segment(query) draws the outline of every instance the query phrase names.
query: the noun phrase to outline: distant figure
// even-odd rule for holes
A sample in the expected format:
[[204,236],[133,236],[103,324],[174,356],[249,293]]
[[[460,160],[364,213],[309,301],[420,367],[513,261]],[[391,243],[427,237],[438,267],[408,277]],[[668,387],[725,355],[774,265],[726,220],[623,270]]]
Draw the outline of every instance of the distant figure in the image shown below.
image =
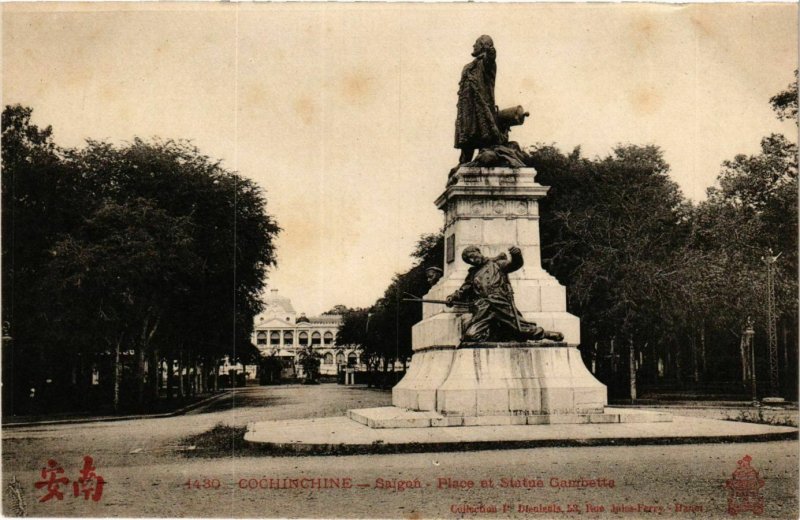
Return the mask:
[[523,259],[519,247],[509,248],[509,255],[503,254],[493,258],[484,257],[477,246],[469,246],[462,252],[462,259],[471,266],[463,285],[446,299],[448,306],[452,306],[454,301],[470,302],[472,314],[462,338],[463,342],[518,341],[547,339],[555,341],[563,341],[562,333],[546,331],[534,323],[525,321],[515,305],[512,288],[507,275],[523,267]]
[[443,275],[442,269],[435,267],[428,267],[425,271],[427,281],[430,286],[434,286]]
[[455,127],[455,148],[461,149],[459,164],[469,163],[476,149],[501,144],[502,134],[498,127],[497,116],[498,111],[495,101],[494,91],[496,72],[496,51],[490,36],[482,35],[474,43],[472,55],[475,59],[463,68],[459,85],[456,122]]

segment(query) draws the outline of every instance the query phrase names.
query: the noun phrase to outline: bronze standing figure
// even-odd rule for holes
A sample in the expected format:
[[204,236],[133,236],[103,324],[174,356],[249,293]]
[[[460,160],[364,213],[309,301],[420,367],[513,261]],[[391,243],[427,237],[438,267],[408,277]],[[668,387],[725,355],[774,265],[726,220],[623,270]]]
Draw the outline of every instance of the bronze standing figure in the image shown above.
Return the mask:
[[498,112],[494,94],[496,71],[496,51],[490,36],[482,35],[475,42],[472,55],[475,59],[463,68],[459,85],[456,122],[455,127],[455,148],[461,149],[460,165],[471,161],[475,150],[499,144],[502,139],[502,134],[498,126],[497,117]]

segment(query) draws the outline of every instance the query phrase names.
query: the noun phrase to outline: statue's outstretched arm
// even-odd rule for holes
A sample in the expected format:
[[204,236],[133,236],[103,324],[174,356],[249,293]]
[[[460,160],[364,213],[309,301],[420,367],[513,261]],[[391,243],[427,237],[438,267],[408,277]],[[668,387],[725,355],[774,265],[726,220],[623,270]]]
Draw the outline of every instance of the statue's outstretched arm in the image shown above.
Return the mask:
[[518,247],[514,246],[509,249],[509,255],[510,259],[500,264],[501,268],[504,272],[509,273],[513,272],[519,269],[524,265],[524,261],[522,256],[521,251]]
[[461,287],[455,291],[449,296],[447,297],[447,301],[471,301],[473,293],[472,284],[472,272],[470,272]]

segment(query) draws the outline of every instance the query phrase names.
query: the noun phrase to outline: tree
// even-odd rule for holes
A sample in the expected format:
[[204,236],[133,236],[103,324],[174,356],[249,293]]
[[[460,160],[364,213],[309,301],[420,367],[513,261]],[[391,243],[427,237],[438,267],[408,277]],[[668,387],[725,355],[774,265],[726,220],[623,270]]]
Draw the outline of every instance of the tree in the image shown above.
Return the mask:
[[4,325],[14,339],[12,347],[4,348],[4,373],[14,375],[14,388],[4,384],[3,392],[5,401],[4,413],[16,413],[27,403],[30,387],[41,390],[39,368],[55,349],[47,336],[50,317],[42,312],[43,305],[50,301],[51,296],[45,292],[34,290],[42,274],[42,267],[49,259],[49,249],[58,234],[69,228],[81,219],[82,212],[90,203],[81,187],[79,176],[64,165],[61,152],[53,142],[51,126],[41,129],[31,123],[32,109],[18,105],[6,106],[2,114],[2,315]]
[[260,384],[273,384],[279,382],[281,378],[281,374],[283,367],[283,363],[279,357],[275,355],[269,355],[260,359],[259,364],[259,374]]
[[50,330],[54,339],[66,337],[85,341],[93,336],[101,338],[103,347],[112,351],[115,357],[114,390],[114,407],[118,409],[120,376],[119,356],[124,343],[136,351],[137,366],[138,400],[140,407],[144,399],[144,364],[154,337],[168,310],[188,288],[186,283],[200,263],[188,246],[190,239],[188,219],[171,217],[163,210],[156,208],[146,199],[137,199],[122,205],[109,201],[87,218],[83,226],[62,237],[51,249],[52,260],[45,266],[41,289],[51,292],[52,300],[46,311],[53,316]]
[[[251,360],[256,350],[250,342],[254,316],[262,309],[259,297],[269,269],[275,265],[274,237],[281,230],[267,212],[264,191],[251,181],[229,171],[187,143],[169,140],[144,141],[138,138],[123,147],[89,140],[83,149],[61,150],[52,143],[50,129],[41,130],[30,124],[31,109],[7,106],[3,114],[3,252],[4,268],[3,317],[13,323],[15,343],[23,354],[16,358],[32,361],[44,372],[60,371],[61,359],[76,359],[80,353],[93,359],[110,353],[136,351],[135,401],[142,403],[159,395],[159,369],[166,360],[171,379],[173,360],[179,360],[179,378],[183,389],[184,371],[190,388],[200,392],[224,355],[234,360]],[[114,364],[113,402],[118,403],[120,362]],[[54,335],[62,336],[57,348],[52,348]]]
[[[781,135],[774,134],[762,140],[760,154],[752,156],[739,155],[730,161],[725,161],[718,179],[720,188],[710,188],[708,201],[700,207],[709,215],[706,224],[724,230],[725,234],[717,233],[718,240],[713,240],[709,231],[704,234],[717,246],[717,250],[726,250],[728,254],[736,255],[729,250],[734,246],[739,251],[747,252],[747,258],[740,258],[743,265],[750,265],[752,269],[761,270],[760,257],[769,249],[783,254],[780,269],[782,283],[778,290],[779,306],[791,313],[795,313],[797,301],[796,295],[798,235],[797,220],[798,188],[797,145],[788,141]],[[737,229],[731,229],[731,222],[739,223]]]
[[[685,203],[678,188],[668,177],[669,168],[657,147],[626,145],[615,148],[606,158],[590,160],[582,157],[578,148],[566,156],[553,146],[540,146],[532,153],[532,163],[537,169],[539,182],[552,187],[547,198],[542,201],[541,222],[543,264],[567,287],[569,311],[581,317],[583,345],[586,353],[598,346],[598,356],[614,356],[625,350],[625,363],[640,356],[651,366],[678,341],[676,333],[682,304],[679,299],[686,293],[683,283],[686,267],[678,255],[685,232],[681,223]],[[615,380],[613,373],[602,376]]]
[[709,197],[722,198],[755,211],[762,211],[770,209],[770,205],[776,202],[775,193],[782,190],[791,189],[797,178],[798,169],[796,160],[797,154],[797,145],[788,141],[785,137],[779,134],[773,134],[761,140],[761,153],[753,156],[738,155],[732,160],[724,161],[722,171],[718,177],[719,189],[713,188],[709,191]]
[[[776,266],[776,308],[778,312],[786,379],[795,380],[797,375],[789,358],[797,359],[797,323],[798,259],[797,255],[798,155],[797,145],[779,134],[773,134],[761,140],[761,153],[754,155],[740,155],[723,163],[717,185],[708,190],[708,199],[696,207],[693,214],[692,248],[709,253],[709,275],[703,290],[716,303],[702,313],[716,330],[723,331],[730,340],[724,347],[729,354],[741,340],[742,328],[748,316],[756,319],[756,352],[765,352],[765,305],[766,269],[761,259],[770,249],[782,255]],[[796,80],[789,88],[773,97],[770,101],[780,119],[797,118],[797,85]],[[767,363],[756,363],[763,368]],[[790,393],[796,391],[791,384]]]
[[317,384],[320,371],[320,355],[314,351],[312,346],[310,345],[299,352],[298,357],[299,363],[303,370],[305,379],[304,380],[304,384]]
[[434,234],[425,234],[421,235],[411,256],[417,260],[417,264],[425,269],[429,267],[439,267],[443,264],[444,256],[444,241],[442,232]]
[[342,313],[342,322],[339,326],[334,343],[338,346],[357,345],[364,349],[368,341],[367,339],[368,321],[371,313],[371,309],[363,308],[354,308]]
[[341,304],[337,304],[327,311],[323,312],[322,315],[343,315],[352,310],[346,306]]
[[798,109],[798,70],[794,70],[795,81],[789,84],[786,90],[780,92],[770,99],[770,104],[780,120],[793,119],[797,123]]

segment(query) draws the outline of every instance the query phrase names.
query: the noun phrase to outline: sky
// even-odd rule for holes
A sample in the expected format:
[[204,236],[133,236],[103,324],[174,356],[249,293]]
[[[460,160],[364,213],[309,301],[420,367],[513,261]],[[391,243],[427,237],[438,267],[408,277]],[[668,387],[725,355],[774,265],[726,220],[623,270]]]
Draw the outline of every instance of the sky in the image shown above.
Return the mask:
[[296,310],[316,315],[338,304],[368,306],[381,296],[393,275],[412,266],[411,252],[420,234],[437,232],[444,222],[434,203],[459,155],[453,143],[458,80],[478,35],[491,34],[497,50],[496,100],[501,109],[521,104],[532,116],[511,134],[521,145],[554,144],[567,152],[579,145],[586,157],[605,156],[619,143],[660,145],[675,180],[689,199],[702,200],[726,159],[758,152],[761,137],[780,131],[796,141],[796,125],[776,120],[767,100],[791,82],[798,58],[797,4],[612,5],[608,4],[101,4],[6,4],[2,5],[2,100],[32,107],[34,124],[52,125],[57,144],[77,148],[88,138],[124,144],[137,136],[190,140],[204,153],[257,182],[267,192],[268,211],[284,229],[277,240],[278,267],[269,274],[268,286],[291,298]]

